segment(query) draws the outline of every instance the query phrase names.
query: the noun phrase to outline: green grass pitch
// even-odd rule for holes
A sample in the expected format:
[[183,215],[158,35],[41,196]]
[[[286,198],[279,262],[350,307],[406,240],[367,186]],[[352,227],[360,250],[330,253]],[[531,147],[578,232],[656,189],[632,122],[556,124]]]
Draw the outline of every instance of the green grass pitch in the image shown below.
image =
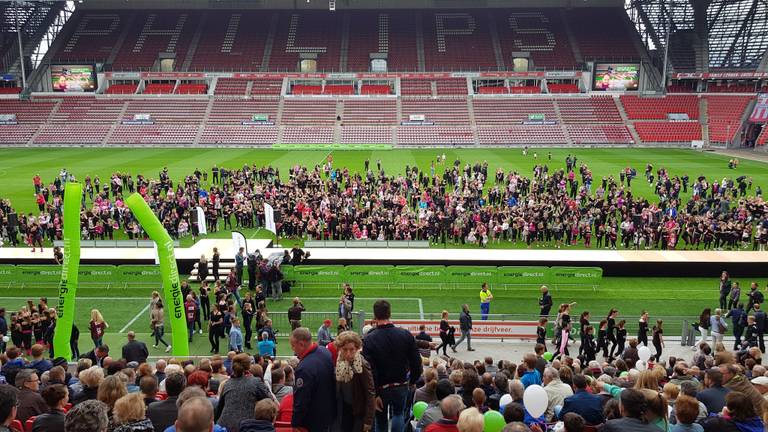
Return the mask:
[[[369,159],[373,167],[379,159],[387,173],[402,173],[406,165],[419,167],[428,171],[430,163],[439,154],[445,153],[449,164],[458,157],[464,162],[489,162],[489,173],[500,167],[529,175],[535,163],[547,163],[552,168],[562,168],[567,154],[574,154],[592,170],[596,184],[604,176],[618,176],[619,169],[629,165],[641,174],[631,187],[634,194],[652,198],[653,188],[641,177],[647,162],[653,163],[655,169],[665,167],[674,175],[688,174],[692,179],[704,174],[712,181],[742,175],[753,177],[755,186],[768,187],[768,172],[764,163],[742,160],[738,170],[727,169],[728,157],[686,150],[639,149],[531,149],[525,158],[520,149],[450,149],[370,151],[312,151],[232,149],[4,149],[0,161],[0,198],[8,198],[19,211],[37,213],[33,195],[32,177],[38,172],[47,183],[65,166],[81,181],[86,175],[99,175],[103,181],[114,171],[124,171],[156,178],[160,169],[166,165],[175,182],[196,168],[209,169],[214,163],[221,167],[234,168],[249,164],[278,166],[284,179],[293,164],[313,166],[323,162],[331,153],[335,167],[346,167],[353,171],[362,171],[364,159]],[[611,307],[619,307],[621,318],[628,320],[629,334],[635,332],[640,310],[648,310],[652,320],[664,318],[666,335],[679,335],[683,319],[697,316],[703,308],[717,303],[717,280],[703,278],[647,278],[605,278],[599,288],[579,287],[556,289],[553,293],[556,303],[577,301],[573,314],[591,310],[593,322],[603,319]],[[100,308],[110,325],[104,341],[117,350],[125,341],[125,331],[134,330],[150,346],[149,314],[146,308],[151,291],[160,289],[160,282],[155,286],[131,286],[125,290],[120,280],[111,286],[81,286],[78,292],[78,317],[76,322],[81,330],[80,348],[82,353],[93,347],[87,332],[88,311],[92,308]],[[463,302],[468,304],[479,319],[478,286],[448,292],[428,287],[383,290],[363,287],[356,288],[356,310],[364,310],[370,318],[372,302],[379,298],[391,299],[394,313],[403,318],[436,318],[441,310],[448,309],[455,318]],[[534,320],[537,310],[538,287],[528,286],[505,290],[496,290],[491,312],[512,319]],[[315,332],[324,318],[334,318],[340,289],[336,287],[295,289],[291,294],[303,297],[310,313],[305,316],[305,324]],[[0,287],[0,305],[12,311],[21,306],[25,299],[56,295],[55,286],[34,285],[34,281],[20,281],[15,285]],[[284,315],[290,303],[286,300],[268,305],[281,337],[278,354],[290,354],[286,336],[289,328]],[[195,335],[191,351],[197,355],[205,355],[210,351],[206,333]],[[750,281],[731,275],[745,287]],[[162,355],[162,349],[150,349],[152,355]],[[252,231],[246,235],[260,237],[263,233]],[[547,154],[551,150],[553,161],[547,162]],[[508,243],[497,247],[518,247]]]

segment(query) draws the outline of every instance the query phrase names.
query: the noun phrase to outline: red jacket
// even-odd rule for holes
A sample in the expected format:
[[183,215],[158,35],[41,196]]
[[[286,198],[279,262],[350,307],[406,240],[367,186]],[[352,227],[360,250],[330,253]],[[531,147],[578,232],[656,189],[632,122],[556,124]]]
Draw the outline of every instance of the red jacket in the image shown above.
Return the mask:
[[458,432],[457,424],[457,420],[452,420],[441,418],[441,419],[431,424],[426,427],[424,432]]

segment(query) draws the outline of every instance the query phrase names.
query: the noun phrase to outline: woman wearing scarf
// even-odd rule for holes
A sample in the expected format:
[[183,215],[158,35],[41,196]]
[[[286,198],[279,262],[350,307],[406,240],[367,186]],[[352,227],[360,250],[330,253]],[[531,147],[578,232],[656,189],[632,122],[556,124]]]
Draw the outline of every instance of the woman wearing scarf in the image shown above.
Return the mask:
[[375,411],[375,390],[370,365],[361,355],[362,339],[354,332],[348,331],[339,334],[334,343],[338,349],[338,359],[336,364],[337,398],[339,406],[340,431],[345,432],[371,432]]

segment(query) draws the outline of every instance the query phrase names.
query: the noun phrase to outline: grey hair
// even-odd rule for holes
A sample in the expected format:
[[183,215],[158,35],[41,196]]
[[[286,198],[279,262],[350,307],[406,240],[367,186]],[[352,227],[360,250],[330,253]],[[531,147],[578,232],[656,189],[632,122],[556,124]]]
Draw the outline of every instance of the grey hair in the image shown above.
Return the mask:
[[87,400],[75,406],[66,413],[64,426],[66,432],[103,432],[107,430],[108,422],[108,409],[107,405],[100,401],[96,400]]

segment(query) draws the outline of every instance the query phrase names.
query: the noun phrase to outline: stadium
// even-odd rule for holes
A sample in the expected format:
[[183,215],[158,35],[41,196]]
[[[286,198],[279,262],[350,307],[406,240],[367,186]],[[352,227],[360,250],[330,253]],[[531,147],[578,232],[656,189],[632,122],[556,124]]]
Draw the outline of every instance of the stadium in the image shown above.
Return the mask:
[[[426,403],[435,409],[435,382],[454,377],[465,411],[431,413],[448,430],[474,431],[471,417],[482,412],[480,430],[627,430],[631,412],[591,419],[580,402],[554,397],[553,376],[577,389],[585,378],[591,392],[631,405],[644,396],[620,388],[648,389],[674,400],[663,384],[687,377],[706,386],[729,375],[753,380],[733,392],[747,394],[756,407],[744,418],[695,419],[706,431],[733,430],[768,412],[753,396],[768,393],[768,377],[759,367],[767,316],[760,309],[768,279],[768,208],[762,194],[768,183],[768,8],[766,0],[96,0],[58,1],[0,0],[0,322],[2,378],[19,388],[18,371],[30,367],[49,381],[51,372],[38,368],[41,353],[70,373],[81,372],[81,354],[112,376],[121,369],[139,385],[142,363],[183,368],[188,378],[205,371],[204,389],[219,402],[237,352],[247,352],[265,391],[279,402],[277,429],[338,430],[439,430],[421,421]],[[305,330],[339,366],[344,343],[365,335],[360,350],[373,371],[373,394],[381,400],[395,387],[412,388],[405,407],[362,415],[335,368],[339,416],[323,418],[329,395],[301,389]],[[417,372],[391,339],[375,357],[390,322],[415,336],[425,367]],[[253,430],[238,422],[262,418],[257,405],[255,417],[215,411],[215,423],[230,430]],[[32,428],[41,412],[21,410],[5,422],[20,432],[63,429]],[[652,415],[654,400],[641,423],[666,431],[686,421],[665,414]],[[407,368],[407,379],[382,382],[381,370]],[[740,405],[722,395],[717,411],[700,398],[710,415]],[[163,383],[155,394],[142,391],[146,400],[175,397]],[[69,382],[69,402],[83,402],[83,390]],[[171,426],[147,408],[154,430]],[[513,384],[503,390],[494,379],[503,372]],[[284,400],[280,379],[298,395]],[[128,426],[115,401],[102,400]],[[138,358],[128,348],[137,344],[146,344]],[[482,402],[472,398],[476,387],[486,391]],[[0,387],[0,418],[8,396]],[[100,345],[112,346],[105,362]],[[176,423],[176,430],[202,430]]]

